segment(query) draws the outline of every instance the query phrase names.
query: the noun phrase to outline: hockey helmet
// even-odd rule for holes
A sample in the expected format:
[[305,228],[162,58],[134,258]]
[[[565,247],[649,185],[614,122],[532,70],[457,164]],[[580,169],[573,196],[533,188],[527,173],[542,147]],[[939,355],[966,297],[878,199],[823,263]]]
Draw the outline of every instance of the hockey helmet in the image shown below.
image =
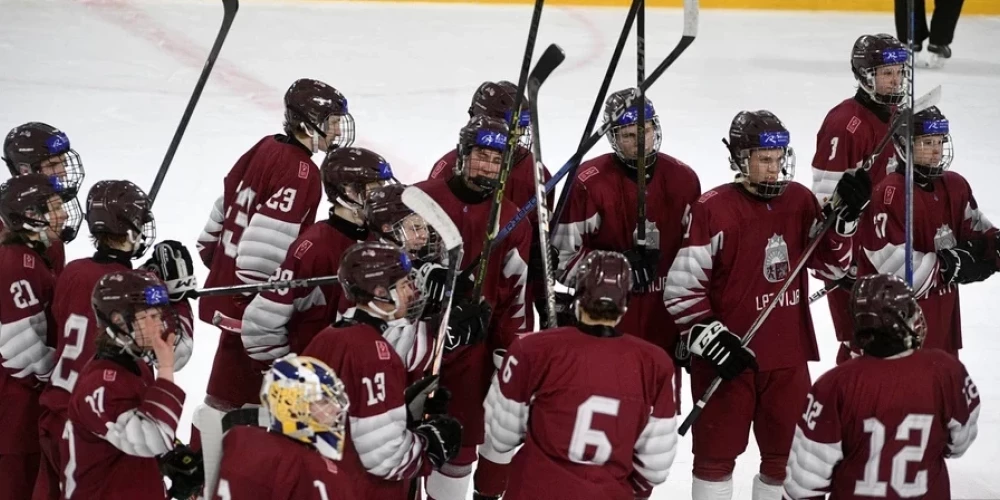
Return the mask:
[[[729,152],[729,160],[731,169],[737,172],[736,181],[745,185],[747,190],[763,198],[773,198],[783,193],[789,182],[794,178],[795,164],[794,150],[789,146],[790,138],[788,130],[774,114],[765,110],[757,111],[741,111],[734,118],[731,124],[728,140],[722,139]],[[777,150],[779,154],[764,153]],[[762,152],[755,157],[754,152]]]

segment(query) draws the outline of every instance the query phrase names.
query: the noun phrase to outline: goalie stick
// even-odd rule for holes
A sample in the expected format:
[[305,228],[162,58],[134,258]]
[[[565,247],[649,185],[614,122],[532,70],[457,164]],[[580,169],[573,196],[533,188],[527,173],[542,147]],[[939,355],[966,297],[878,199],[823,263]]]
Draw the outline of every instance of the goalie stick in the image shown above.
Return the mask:
[[[676,60],[696,38],[698,25],[699,11],[699,0],[684,0],[684,27],[681,39],[672,51],[639,86],[645,92]],[[610,129],[614,124],[635,101],[637,97],[634,93],[612,116],[610,120],[605,123],[586,140],[580,146],[570,159],[559,169],[545,185],[545,193],[552,191],[558,182],[565,177],[573,166],[579,164],[583,157]],[[516,226],[526,218],[528,214],[537,208],[538,199],[531,198],[499,232],[490,244],[495,245],[504,240]],[[463,279],[476,268],[492,247],[487,246],[479,257],[473,261],[465,271],[460,279]],[[480,266],[480,273],[482,273],[485,266]]]
[[545,169],[542,159],[540,141],[538,105],[538,96],[541,84],[549,75],[540,73],[539,69],[546,69],[550,72],[565,60],[565,54],[557,45],[553,44],[548,47],[543,55],[542,59],[550,58],[553,64],[552,68],[541,68],[541,65],[537,66],[529,78],[528,85],[528,101],[530,109],[531,128],[533,141],[532,146],[532,154],[534,162],[535,198],[540,207],[538,213],[538,226],[540,254],[545,282],[544,288],[546,309],[543,313],[547,319],[546,323],[550,329],[556,326],[556,318],[554,288],[555,284],[552,266],[549,256],[549,214],[542,201],[545,196],[544,189],[544,177]]
[[223,21],[202,71],[189,101],[174,135],[148,195],[151,206],[156,198],[191,118],[213,68],[232,25],[239,7],[239,0],[222,0],[224,10]]
[[[913,109],[917,112],[937,104],[940,99],[941,89],[938,85],[927,94],[915,101],[915,108],[904,108],[894,118],[886,135],[876,148],[875,153],[865,160],[860,169],[869,170],[878,156],[894,135],[904,123],[908,123],[914,113]],[[801,271],[825,234],[834,224],[837,216],[831,212],[819,229],[814,234],[809,244],[797,261],[795,266],[785,279],[784,283],[775,296],[782,297]],[[717,376],[686,417],[678,429],[679,435],[685,435],[720,385],[723,379]],[[777,305],[779,301],[772,301],[760,314],[749,328],[742,340],[743,347],[747,347],[760,327]],[[835,193],[827,206],[836,210],[838,199]]]

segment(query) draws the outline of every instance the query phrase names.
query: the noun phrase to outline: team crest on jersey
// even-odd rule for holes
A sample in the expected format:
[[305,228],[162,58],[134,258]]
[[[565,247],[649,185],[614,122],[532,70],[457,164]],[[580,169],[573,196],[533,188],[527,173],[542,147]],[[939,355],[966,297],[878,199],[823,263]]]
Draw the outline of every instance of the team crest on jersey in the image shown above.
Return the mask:
[[379,360],[390,360],[391,356],[388,344],[385,342],[380,340],[376,342],[377,352]]
[[957,241],[951,228],[947,224],[943,224],[940,228],[937,229],[934,239],[935,252],[936,251],[953,248],[957,246]]
[[769,238],[765,247],[765,255],[763,265],[763,273],[766,279],[770,282],[779,282],[785,279],[789,271],[789,259],[787,246],[782,235],[776,234]]
[[446,166],[448,162],[441,160],[436,164],[432,170],[431,178],[437,178]]
[[586,182],[590,178],[598,174],[600,170],[596,166],[592,166],[583,172],[578,175],[578,180],[582,182]]
[[884,193],[884,204],[888,206],[892,204],[893,199],[895,191],[895,186],[887,186]]
[[857,116],[853,116],[847,125],[847,129],[851,134],[855,133],[862,122]]
[[103,372],[103,380],[106,382],[115,382],[117,373],[114,369],[105,369]]
[[27,254],[23,255],[23,267],[27,269],[34,269],[35,265],[35,258],[30,255]]
[[[656,223],[646,218],[645,223],[645,242],[646,248],[655,249],[660,249],[660,233],[656,225]],[[633,241],[638,242],[638,233],[637,228],[633,230]]]
[[306,240],[301,242],[294,252],[294,257],[297,259],[301,259],[306,253],[313,245],[312,241]]
[[306,162],[300,162],[298,173],[298,177],[301,179],[307,179],[309,175],[310,168],[310,164]]
[[697,201],[697,203],[703,203],[707,202],[710,198],[714,197],[717,193],[718,192],[714,190],[710,190],[702,195]]

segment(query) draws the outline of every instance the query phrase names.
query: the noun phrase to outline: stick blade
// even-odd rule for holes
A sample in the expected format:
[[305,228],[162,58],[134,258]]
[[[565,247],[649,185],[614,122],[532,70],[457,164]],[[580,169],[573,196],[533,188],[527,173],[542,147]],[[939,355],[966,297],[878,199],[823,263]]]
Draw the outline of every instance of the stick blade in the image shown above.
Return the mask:
[[537,89],[566,58],[565,53],[557,44],[550,44],[539,59],[529,76],[528,84],[529,88],[533,86]]
[[460,232],[442,207],[438,204],[425,192],[413,185],[405,189],[402,195],[402,201],[406,206],[425,219],[438,233],[441,237],[446,249],[449,251],[462,246],[463,242]]
[[684,11],[684,25],[682,33],[683,37],[689,37],[693,38],[697,35],[699,19],[699,11],[700,9],[699,0],[684,0],[683,13]]
[[940,101],[942,92],[942,88],[939,84],[926,94],[917,99],[914,104],[915,112],[920,112],[932,106],[936,106]]
[[239,8],[239,0],[223,0],[224,12],[227,16],[235,16],[235,15]]

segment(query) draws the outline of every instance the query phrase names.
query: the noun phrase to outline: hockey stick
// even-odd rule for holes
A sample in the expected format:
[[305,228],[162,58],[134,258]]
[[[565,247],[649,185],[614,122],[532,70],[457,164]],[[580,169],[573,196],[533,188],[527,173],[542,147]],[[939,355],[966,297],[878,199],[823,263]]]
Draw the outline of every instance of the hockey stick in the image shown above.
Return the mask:
[[[638,10],[643,0],[633,0],[621,33],[616,45],[611,59],[583,133],[578,147],[582,147],[590,136],[598,118],[613,77],[622,54]],[[570,193],[575,182],[576,176],[580,163],[572,164],[565,175],[567,179],[563,186],[554,210],[551,215],[550,220],[553,224],[558,224],[565,209]],[[547,185],[546,191],[552,190]]]
[[239,285],[231,286],[208,288],[193,291],[193,298],[199,298],[211,296],[232,295],[247,293],[258,293],[270,290],[297,288],[329,285],[339,283],[339,278],[335,275],[280,281],[271,281],[254,284]]
[[[782,297],[803,268],[825,234],[833,226],[837,216],[831,213],[825,220],[820,228],[815,234],[775,297]],[[868,158],[860,168],[869,170],[876,159],[898,129],[912,117],[912,109],[904,108],[896,115],[886,135],[876,148],[876,152]],[[678,429],[679,435],[685,435],[704,408],[708,401],[718,388],[723,379],[717,376],[689,413]],[[747,347],[758,330],[779,302],[776,300],[769,303],[765,310],[761,312],[742,339],[742,346]],[[915,102],[917,112],[921,110],[936,104],[940,98],[940,85]],[[827,206],[836,207],[838,203],[838,197],[834,194]]]
[[[913,287],[913,190],[914,178],[913,169],[914,165],[913,156],[913,112],[907,116],[906,127],[906,147],[904,195],[904,267],[905,279],[908,286]],[[915,30],[915,11],[914,0],[907,0],[908,27],[907,34],[907,50],[908,56],[906,64],[909,70],[908,86],[909,108],[916,110],[914,100],[915,96],[914,91],[915,74],[914,63],[915,56],[913,49]]]
[[[650,87],[676,60],[696,38],[697,32],[699,12],[699,0],[684,0],[684,28],[682,36],[676,47],[639,86],[644,91]],[[633,93],[626,101],[606,122],[585,141],[581,145],[573,155],[549,180],[545,185],[545,192],[549,193],[568,173],[573,166],[579,164],[583,157],[610,129],[613,125],[635,101],[636,97]],[[504,240],[516,226],[526,218],[528,214],[537,208],[538,199],[531,198],[498,233],[491,243],[495,245]],[[481,254],[464,272],[460,279],[464,279],[482,260]],[[491,249],[485,246],[484,255]]]
[[[545,169],[542,159],[540,143],[538,104],[538,95],[542,82],[548,75],[536,74],[538,66],[528,80],[528,98],[531,120],[530,124],[533,138],[532,153],[534,162],[535,196],[539,207],[538,214],[538,226],[539,246],[541,250],[542,268],[545,279],[545,314],[548,327],[556,327],[556,318],[554,287],[555,285],[552,264],[549,257],[549,214],[542,200],[545,196],[544,189],[544,177]],[[557,45],[553,44],[546,49],[543,59],[552,51],[555,55],[550,56],[554,64],[550,71],[563,62],[565,54]]]
[[646,121],[645,92],[640,84],[645,78],[645,56],[644,51],[645,29],[645,5],[643,0],[638,0],[641,2],[636,21],[637,73],[638,103],[636,107],[637,112],[636,133],[637,203],[637,219],[635,244],[644,256],[647,244],[646,237],[646,197],[647,181],[646,176],[647,170],[645,149],[646,145],[645,135]]
[[[482,259],[484,265],[480,266],[475,280],[472,297],[477,298],[482,296],[482,289],[486,277],[492,246],[499,229],[501,210],[506,183],[513,165],[513,159],[518,143],[519,135],[518,133],[524,94],[540,22],[544,0],[535,0],[517,86],[517,92],[515,96],[512,111],[508,121],[509,128],[507,146],[504,152],[498,180],[485,233],[484,232]],[[537,65],[541,65],[544,60],[544,56]]]
[[171,142],[148,195],[151,206],[156,198],[191,118],[227,36],[239,8],[239,0],[222,0],[224,9],[223,21],[202,71],[176,131]]

